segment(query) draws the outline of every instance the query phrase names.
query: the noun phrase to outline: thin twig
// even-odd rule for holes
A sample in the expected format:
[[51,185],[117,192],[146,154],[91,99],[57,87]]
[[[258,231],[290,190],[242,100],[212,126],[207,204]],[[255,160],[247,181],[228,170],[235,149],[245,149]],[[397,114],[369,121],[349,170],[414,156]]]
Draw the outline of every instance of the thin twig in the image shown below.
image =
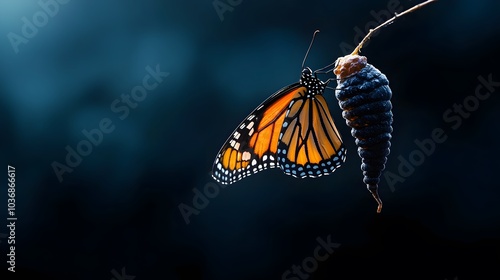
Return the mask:
[[423,7],[424,6],[431,3],[431,2],[435,2],[438,0],[428,0],[428,1],[418,4],[411,8],[399,14],[396,13],[395,16],[381,24],[373,29],[370,29],[369,33],[368,33],[358,45],[355,50],[350,54],[353,55],[358,55],[359,52],[361,52],[361,49],[365,43],[369,40],[373,33],[379,30],[379,29],[388,25],[395,21],[398,18],[404,15],[412,12]]

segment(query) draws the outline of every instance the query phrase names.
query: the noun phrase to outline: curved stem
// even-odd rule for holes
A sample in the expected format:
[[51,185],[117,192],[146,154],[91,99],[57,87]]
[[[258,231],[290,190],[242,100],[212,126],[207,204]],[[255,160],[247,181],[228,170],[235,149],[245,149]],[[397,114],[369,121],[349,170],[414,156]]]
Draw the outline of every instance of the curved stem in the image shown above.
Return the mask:
[[377,31],[381,28],[386,26],[390,24],[395,20],[400,17],[404,15],[412,12],[423,7],[424,6],[433,2],[438,1],[436,0],[428,0],[428,1],[418,4],[407,10],[399,14],[394,14],[396,15],[373,29],[370,29],[369,33],[367,34],[354,50],[351,54],[352,55],[358,55],[358,54],[363,46],[370,38],[373,34],[373,33]]

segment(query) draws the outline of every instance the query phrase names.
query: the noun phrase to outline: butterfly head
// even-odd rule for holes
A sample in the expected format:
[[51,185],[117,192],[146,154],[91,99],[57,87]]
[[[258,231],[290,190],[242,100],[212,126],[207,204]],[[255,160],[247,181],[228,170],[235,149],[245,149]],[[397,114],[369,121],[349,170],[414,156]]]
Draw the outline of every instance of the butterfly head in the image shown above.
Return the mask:
[[312,71],[309,67],[305,67],[302,71],[302,72],[300,80],[300,84],[304,86],[309,90],[312,95],[318,94],[322,94],[324,91],[326,87],[326,83],[325,83],[316,77],[316,74],[312,72]]

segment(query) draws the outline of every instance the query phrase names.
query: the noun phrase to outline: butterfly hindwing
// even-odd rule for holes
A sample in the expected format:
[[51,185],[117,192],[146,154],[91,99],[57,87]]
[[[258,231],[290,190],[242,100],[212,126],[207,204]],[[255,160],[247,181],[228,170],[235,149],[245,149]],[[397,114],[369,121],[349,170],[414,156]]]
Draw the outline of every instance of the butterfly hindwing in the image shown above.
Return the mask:
[[277,152],[280,133],[287,109],[291,101],[298,96],[300,92],[306,90],[301,84],[296,83],[282,89],[271,96],[256,108],[235,130],[227,140],[221,149],[217,156],[213,166],[213,177],[223,184],[231,184],[243,178],[269,168],[274,168],[278,166]]
[[317,177],[329,174],[333,172],[345,161],[346,151],[339,133],[330,114],[326,101],[321,94],[311,95],[308,91],[303,91],[290,102],[285,117],[280,134],[277,155],[279,165],[285,174],[300,178],[309,177]]

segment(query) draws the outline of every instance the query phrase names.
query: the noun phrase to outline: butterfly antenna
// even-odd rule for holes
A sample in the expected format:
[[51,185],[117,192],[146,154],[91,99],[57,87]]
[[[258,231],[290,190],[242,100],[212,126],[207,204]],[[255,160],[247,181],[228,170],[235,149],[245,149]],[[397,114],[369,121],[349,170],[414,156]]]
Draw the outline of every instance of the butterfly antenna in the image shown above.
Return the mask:
[[316,30],[313,35],[311,42],[305,56],[303,60],[302,67],[303,68],[304,68],[305,62],[307,58],[309,52],[313,44],[316,34],[320,32],[319,30]]

